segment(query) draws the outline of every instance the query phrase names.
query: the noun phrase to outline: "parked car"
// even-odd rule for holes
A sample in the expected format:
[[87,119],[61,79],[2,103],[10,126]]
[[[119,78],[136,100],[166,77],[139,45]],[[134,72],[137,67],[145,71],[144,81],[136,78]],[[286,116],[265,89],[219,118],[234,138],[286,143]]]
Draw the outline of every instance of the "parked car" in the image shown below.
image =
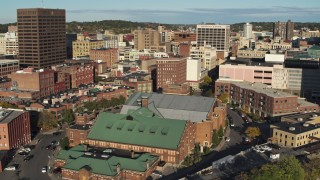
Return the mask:
[[268,144],[268,146],[274,149],[278,149],[277,150],[281,149],[281,147],[275,144]]
[[44,148],[48,150],[52,148],[52,145],[50,144],[46,146],[46,147]]
[[54,132],[53,135],[56,136],[60,135],[62,133],[60,132]]
[[115,150],[109,148],[104,150],[103,149],[103,153],[111,153]]
[[28,161],[34,157],[34,155],[30,155],[25,158],[24,157],[24,161]]
[[230,137],[225,137],[225,141],[228,142],[230,142],[231,138],[230,140]]
[[15,171],[16,170],[16,166],[9,166],[7,167],[3,170],[11,171]]
[[47,171],[47,166],[44,166],[41,170],[42,173],[46,173]]
[[29,153],[30,152],[23,151],[19,151],[18,154],[23,156],[27,156]]
[[161,172],[156,170],[155,169],[152,173],[152,175],[157,176],[161,178],[163,176]]

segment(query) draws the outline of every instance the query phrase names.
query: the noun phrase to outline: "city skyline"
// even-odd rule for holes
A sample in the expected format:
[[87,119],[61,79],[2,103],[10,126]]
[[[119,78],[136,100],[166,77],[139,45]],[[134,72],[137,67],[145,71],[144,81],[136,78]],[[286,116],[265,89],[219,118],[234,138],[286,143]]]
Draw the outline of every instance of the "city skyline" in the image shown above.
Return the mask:
[[271,0],[261,6],[261,2],[246,0],[242,1],[230,0],[226,2],[208,0],[204,0],[199,3],[189,0],[181,2],[173,2],[166,0],[151,3],[145,0],[141,0],[134,2],[128,0],[124,0],[120,2],[101,2],[93,0],[88,3],[82,0],[78,0],[77,3],[70,1],[60,1],[62,0],[52,1],[39,0],[25,1],[14,0],[12,1],[3,2],[0,14],[0,24],[17,22],[16,15],[16,9],[23,8],[41,8],[66,9],[67,18],[67,22],[76,21],[82,22],[87,21],[114,20],[124,20],[142,22],[150,22],[174,24],[196,24],[204,22],[209,23],[228,24],[240,22],[264,22],[285,21],[289,19],[295,22],[319,22],[318,17],[320,13],[318,10],[320,6],[320,2],[315,0],[311,0],[307,3],[295,0],[285,0],[280,2],[275,0]]

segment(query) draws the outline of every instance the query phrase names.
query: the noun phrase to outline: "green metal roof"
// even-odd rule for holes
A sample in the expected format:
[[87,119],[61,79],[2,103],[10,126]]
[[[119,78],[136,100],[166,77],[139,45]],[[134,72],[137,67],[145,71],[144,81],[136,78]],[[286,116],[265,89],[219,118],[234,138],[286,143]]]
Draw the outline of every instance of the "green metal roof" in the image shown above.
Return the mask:
[[99,114],[96,122],[89,133],[87,138],[89,139],[128,144],[141,145],[139,146],[155,147],[167,149],[177,150],[180,140],[182,137],[187,121],[183,121],[179,120],[162,118],[156,116],[153,116],[153,112],[148,110],[147,108],[141,108],[129,114],[116,114],[104,112]]
[[320,47],[315,45],[314,45],[307,50],[320,50]]
[[82,168],[86,168],[93,173],[103,175],[109,176],[113,176],[117,175],[117,165],[120,165],[120,168],[133,171],[144,172],[147,170],[147,163],[151,165],[157,161],[159,157],[152,155],[148,153],[140,154],[136,154],[134,159],[122,157],[112,156],[109,158],[99,158],[87,156],[84,155],[84,149],[82,145],[79,145],[67,151],[63,150],[59,152],[57,159],[62,159],[68,161],[62,168],[78,171],[82,169]]

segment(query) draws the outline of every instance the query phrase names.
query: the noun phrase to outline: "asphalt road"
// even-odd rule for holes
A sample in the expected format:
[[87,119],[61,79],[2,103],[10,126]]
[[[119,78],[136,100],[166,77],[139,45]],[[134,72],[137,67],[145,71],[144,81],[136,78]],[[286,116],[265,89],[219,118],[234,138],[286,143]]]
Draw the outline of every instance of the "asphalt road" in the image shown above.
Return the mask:
[[229,155],[233,155],[237,154],[241,151],[251,148],[252,144],[248,145],[243,145],[242,143],[242,139],[245,135],[243,134],[245,126],[244,127],[245,124],[241,117],[235,112],[229,109],[228,108],[228,113],[232,118],[234,122],[235,126],[231,127],[230,138],[230,142],[226,142],[223,148],[219,151],[214,151],[209,154],[205,156],[203,156],[202,161],[194,165],[187,168],[180,169],[176,172],[166,176],[161,179],[170,180],[174,180],[182,178],[195,173],[210,166],[212,166],[212,162],[220,159],[224,157]]
[[0,175],[0,179],[7,180],[14,180],[18,179],[25,180],[49,180],[51,179],[48,174],[49,173],[42,173],[41,171],[42,167],[47,166],[49,159],[49,155],[51,158],[53,151],[51,150],[46,150],[45,148],[41,149],[41,147],[44,147],[48,145],[54,140],[59,141],[64,135],[64,133],[61,134],[57,136],[53,136],[52,134],[40,134],[34,139],[41,139],[39,143],[36,145],[35,149],[33,149],[29,155],[34,155],[34,156],[31,160],[27,161],[22,161],[25,157],[18,154],[16,154],[16,155],[9,165],[9,166],[13,164],[19,164],[19,168],[15,171],[3,171]]

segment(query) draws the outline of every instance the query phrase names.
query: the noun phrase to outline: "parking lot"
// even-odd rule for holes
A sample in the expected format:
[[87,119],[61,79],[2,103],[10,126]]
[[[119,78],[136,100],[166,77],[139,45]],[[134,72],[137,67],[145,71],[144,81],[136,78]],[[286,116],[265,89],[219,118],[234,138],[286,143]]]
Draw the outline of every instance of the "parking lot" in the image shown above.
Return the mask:
[[[48,165],[49,159],[52,158],[53,150],[44,148],[49,145],[53,141],[59,141],[64,135],[64,133],[58,134],[60,135],[55,136],[51,134],[44,134],[38,135],[34,141],[33,142],[37,141],[37,139],[39,139],[39,143],[34,146],[36,147],[30,151],[29,155],[24,156],[17,153],[14,157],[12,161],[8,164],[8,166],[17,165],[17,170],[14,170],[10,171],[6,170],[1,173],[0,174],[0,179],[7,180],[25,179],[36,180],[48,180],[52,179],[49,175],[48,173],[44,173],[42,172],[42,168]],[[33,156],[30,160],[26,161],[23,160],[28,156]]]

